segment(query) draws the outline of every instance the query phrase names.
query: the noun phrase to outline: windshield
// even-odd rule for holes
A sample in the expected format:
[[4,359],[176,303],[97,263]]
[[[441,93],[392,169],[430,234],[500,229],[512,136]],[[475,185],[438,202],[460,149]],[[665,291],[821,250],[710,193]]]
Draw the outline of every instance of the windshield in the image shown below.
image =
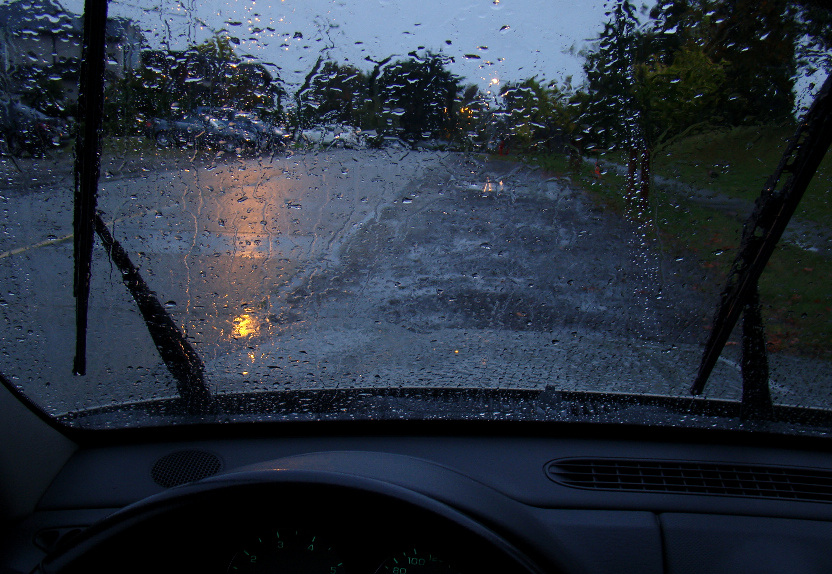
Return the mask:
[[0,370],[5,381],[66,424],[95,428],[212,421],[353,418],[578,420],[827,433],[832,407],[832,237],[828,102],[832,16],[820,3],[796,0],[755,3],[708,0],[573,2],[498,0],[469,3],[360,1],[113,1],[100,13],[84,15],[81,0],[9,0],[0,7],[2,159],[0,261]]

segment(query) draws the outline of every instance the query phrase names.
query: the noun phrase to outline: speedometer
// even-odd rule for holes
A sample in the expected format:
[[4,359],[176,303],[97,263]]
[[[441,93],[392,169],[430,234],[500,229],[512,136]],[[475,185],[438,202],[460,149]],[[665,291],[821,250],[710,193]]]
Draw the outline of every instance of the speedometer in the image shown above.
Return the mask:
[[422,552],[415,548],[412,548],[393,555],[386,560],[377,570],[376,574],[430,574],[434,573],[453,574],[459,574],[458,571],[436,554],[426,552]]
[[236,574],[250,572],[277,574],[344,574],[345,570],[339,555],[324,539],[314,533],[296,529],[273,529],[251,539],[234,557],[229,564],[228,572]]

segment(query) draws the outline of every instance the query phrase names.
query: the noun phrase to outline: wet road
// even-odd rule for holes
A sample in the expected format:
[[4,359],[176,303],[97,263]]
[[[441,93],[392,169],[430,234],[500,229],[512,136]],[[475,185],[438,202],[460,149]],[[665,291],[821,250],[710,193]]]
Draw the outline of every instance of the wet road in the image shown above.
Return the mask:
[[[446,386],[537,387],[553,384],[563,389],[685,394],[696,368],[716,296],[692,258],[668,259],[653,241],[651,231],[596,207],[583,193],[520,164],[486,161],[454,153],[333,150],[275,158],[233,159],[210,165],[186,162],[103,178],[99,204],[115,236],[202,357],[211,391],[226,392],[294,388]],[[74,324],[72,289],[71,180],[56,173],[42,185],[5,189],[0,265],[9,292],[3,296],[3,371],[39,399],[53,403],[56,411],[173,394],[176,390],[116,269],[98,245],[94,260],[87,377],[71,376]],[[709,396],[738,398],[739,370],[729,348],[708,389]],[[774,380],[775,398],[790,403],[802,394],[798,382]]]

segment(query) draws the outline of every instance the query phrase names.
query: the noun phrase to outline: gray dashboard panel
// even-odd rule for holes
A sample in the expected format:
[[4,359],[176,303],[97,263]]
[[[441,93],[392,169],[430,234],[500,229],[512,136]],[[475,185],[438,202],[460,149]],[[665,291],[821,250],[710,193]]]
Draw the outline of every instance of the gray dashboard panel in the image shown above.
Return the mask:
[[[722,496],[622,492],[570,488],[550,481],[543,469],[548,461],[567,456],[607,456],[682,460],[737,461],[737,454],[744,463],[830,467],[830,458],[821,452],[698,444],[526,437],[416,436],[382,436],[302,437],[252,438],[146,443],[82,449],[75,453],[43,497],[36,512],[20,526],[18,541],[41,528],[56,528],[61,520],[70,525],[89,524],[90,518],[164,492],[173,497],[181,488],[166,489],[154,482],[150,468],[164,456],[184,450],[197,450],[216,454],[224,469],[206,483],[229,481],[248,472],[295,471],[358,477],[410,490],[459,511],[513,543],[524,545],[543,561],[544,571],[590,574],[630,572],[759,572],[830,571],[832,556],[824,541],[832,540],[832,511],[829,504]],[[29,547],[25,559],[3,556],[3,563],[17,565],[13,571],[24,572],[23,563],[34,568],[33,556],[43,556]]]

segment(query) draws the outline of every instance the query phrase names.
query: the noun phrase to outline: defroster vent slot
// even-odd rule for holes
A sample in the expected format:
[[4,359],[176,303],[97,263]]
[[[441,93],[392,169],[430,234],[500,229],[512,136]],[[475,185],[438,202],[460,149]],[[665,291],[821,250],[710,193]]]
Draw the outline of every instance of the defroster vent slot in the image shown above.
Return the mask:
[[613,491],[711,495],[794,500],[832,503],[832,471],[824,469],[777,466],[747,465],[713,462],[698,462],[663,460],[603,458],[565,458],[549,462],[546,466],[547,476],[556,483],[575,488]]

